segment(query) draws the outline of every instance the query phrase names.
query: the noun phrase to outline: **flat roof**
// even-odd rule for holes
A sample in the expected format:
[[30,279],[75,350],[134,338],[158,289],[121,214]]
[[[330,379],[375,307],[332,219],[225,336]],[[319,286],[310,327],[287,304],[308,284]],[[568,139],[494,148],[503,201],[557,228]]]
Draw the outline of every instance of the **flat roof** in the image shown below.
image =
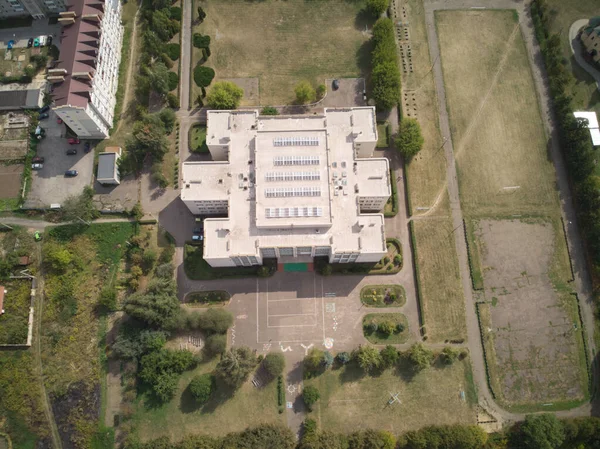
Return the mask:
[[229,161],[197,162],[183,163],[182,173],[184,181],[181,196],[184,201],[225,199],[229,201],[229,216],[225,218],[207,218],[204,222],[204,258],[237,255],[256,255],[258,248],[316,246],[331,247],[332,252],[385,252],[384,223],[383,214],[360,214],[357,196],[388,196],[392,193],[388,178],[389,166],[386,158],[355,159],[354,141],[377,141],[374,107],[347,109],[326,109],[323,115],[299,116],[259,116],[258,111],[207,111],[207,145],[229,145]]
[[589,120],[587,126],[590,132],[592,142],[594,146],[600,146],[600,131],[598,122],[596,114],[594,111],[578,111],[573,113],[576,118],[581,118]]
[[115,166],[117,158],[117,155],[114,153],[100,153],[98,156],[98,163],[97,178],[98,180],[107,179],[113,179],[114,177]]

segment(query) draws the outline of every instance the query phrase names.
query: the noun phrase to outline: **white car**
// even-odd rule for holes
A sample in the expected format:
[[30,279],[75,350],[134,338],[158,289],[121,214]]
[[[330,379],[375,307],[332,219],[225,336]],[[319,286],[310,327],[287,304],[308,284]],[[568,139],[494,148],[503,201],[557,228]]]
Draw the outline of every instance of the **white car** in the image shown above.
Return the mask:
[[34,163],[34,165],[33,163],[31,167],[32,169],[33,170],[41,170],[43,168],[43,164],[39,163]]

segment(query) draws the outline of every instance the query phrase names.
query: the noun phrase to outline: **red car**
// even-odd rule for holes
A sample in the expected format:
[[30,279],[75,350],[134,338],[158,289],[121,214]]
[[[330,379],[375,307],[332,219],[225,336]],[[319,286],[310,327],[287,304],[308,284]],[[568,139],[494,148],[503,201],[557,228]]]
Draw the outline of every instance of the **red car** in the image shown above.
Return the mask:
[[32,159],[32,163],[44,163],[44,157],[41,157],[37,156]]
[[57,118],[57,122],[58,124],[62,124],[63,122],[64,121],[60,118]]
[[70,138],[69,140],[68,138],[68,143],[71,144],[79,144],[80,142],[81,141],[77,138]]

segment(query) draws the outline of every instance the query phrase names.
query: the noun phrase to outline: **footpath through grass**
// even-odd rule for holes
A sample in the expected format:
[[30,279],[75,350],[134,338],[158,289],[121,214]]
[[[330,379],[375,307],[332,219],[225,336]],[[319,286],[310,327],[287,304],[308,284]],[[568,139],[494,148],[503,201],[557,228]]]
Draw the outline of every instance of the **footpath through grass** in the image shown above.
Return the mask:
[[[395,434],[429,425],[459,424],[476,424],[475,408],[476,398],[469,361],[461,361],[445,367],[437,365],[414,374],[411,367],[406,364],[400,364],[397,370],[388,369],[378,376],[365,376],[361,369],[351,364],[339,369],[329,370],[317,377],[304,382],[305,386],[312,385],[318,388],[321,397],[308,416],[318,421],[321,428],[333,432],[350,433],[359,429],[376,428],[390,431]],[[398,393],[402,403],[389,406],[390,393]],[[465,400],[461,400],[461,391],[465,391]]]

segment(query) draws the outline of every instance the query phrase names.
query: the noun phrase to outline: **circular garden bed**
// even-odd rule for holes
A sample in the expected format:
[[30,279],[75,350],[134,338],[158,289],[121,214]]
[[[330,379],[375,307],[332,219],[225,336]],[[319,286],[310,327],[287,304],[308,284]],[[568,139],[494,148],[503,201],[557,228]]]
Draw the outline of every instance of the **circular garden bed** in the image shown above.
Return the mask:
[[370,343],[377,344],[399,344],[404,343],[408,340],[409,334],[408,324],[406,316],[400,313],[374,313],[363,316],[363,332],[365,337]]
[[372,307],[402,307],[406,302],[406,296],[404,288],[400,285],[367,285],[361,289],[360,296],[361,301],[365,306]]
[[209,291],[193,292],[186,295],[185,300],[185,304],[192,306],[203,307],[213,305],[223,305],[228,302],[231,297],[227,291],[221,290],[217,290],[213,291]]

